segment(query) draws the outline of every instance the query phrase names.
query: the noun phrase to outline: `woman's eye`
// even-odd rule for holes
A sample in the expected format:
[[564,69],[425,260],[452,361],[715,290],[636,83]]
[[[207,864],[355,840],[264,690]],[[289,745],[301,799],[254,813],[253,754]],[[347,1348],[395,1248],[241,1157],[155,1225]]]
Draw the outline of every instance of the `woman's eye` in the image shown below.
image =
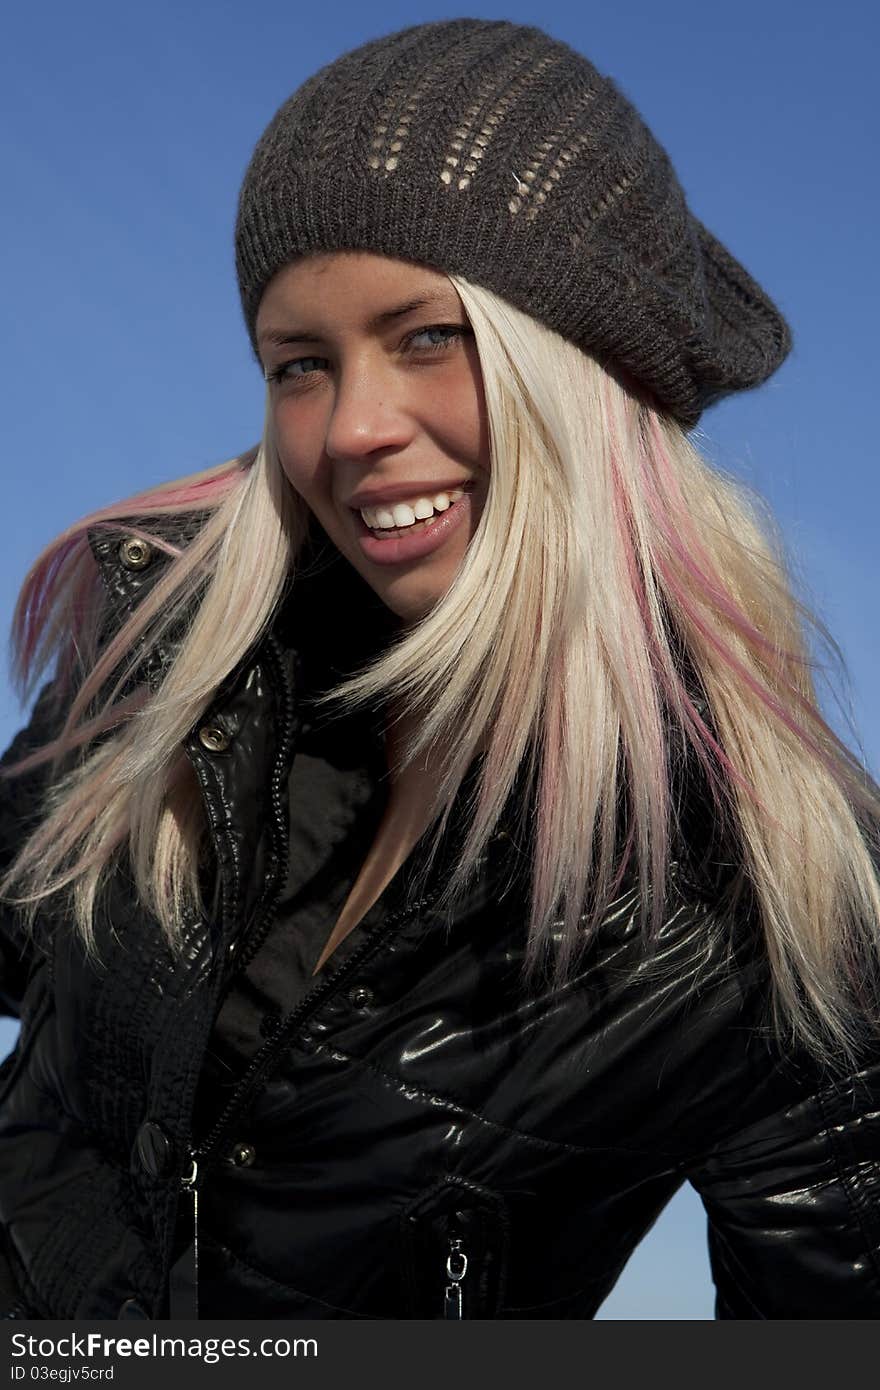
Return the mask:
[[[323,363],[326,359],[318,357],[306,357],[286,362],[266,373],[266,379],[271,382],[281,382],[296,378],[301,378],[315,369],[314,364]],[[301,367],[302,370],[293,370]]]
[[[467,325],[430,325],[409,334],[403,344],[404,350],[421,353],[442,352],[473,331]],[[293,382],[302,383],[309,377],[327,367],[328,359],[316,356],[288,360],[265,373],[267,382],[281,384]]]
[[408,341],[411,346],[417,346],[417,340],[427,338],[431,340],[421,346],[431,350],[438,350],[449,346],[457,339],[461,338],[468,330],[462,325],[433,325],[416,331],[411,335]]

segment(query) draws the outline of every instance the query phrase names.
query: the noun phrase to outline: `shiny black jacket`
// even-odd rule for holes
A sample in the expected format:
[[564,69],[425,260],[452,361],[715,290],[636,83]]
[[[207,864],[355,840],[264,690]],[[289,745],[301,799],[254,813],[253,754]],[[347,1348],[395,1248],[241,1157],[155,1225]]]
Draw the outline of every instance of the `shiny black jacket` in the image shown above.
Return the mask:
[[[525,895],[503,891],[517,847],[504,829],[492,844],[466,904],[451,924],[434,912],[430,893],[408,904],[398,885],[378,926],[361,934],[340,966],[332,962],[297,1008],[269,1037],[234,1093],[194,1125],[193,1112],[205,1048],[229,974],[266,928],[286,856],[285,788],[298,728],[295,639],[280,621],[219,695],[186,744],[205,802],[216,868],[206,918],[185,924],[186,950],[175,962],[121,870],[110,881],[97,923],[103,968],[92,967],[64,923],[47,920],[31,945],[9,912],[2,918],[1,999],[22,1021],[19,1045],[0,1073],[0,1220],[5,1241],[5,1316],[76,1319],[168,1317],[191,1313],[192,1179],[199,1193],[202,1264],[213,1280],[212,1314],[286,1318],[590,1318],[605,1299],[631,1252],[682,1182],[691,1181],[705,1202],[718,1318],[872,1318],[880,1315],[880,1064],[875,1056],[847,1078],[822,1075],[804,1058],[780,1055],[766,1026],[767,970],[748,894],[729,892],[724,857],[704,838],[699,799],[678,858],[658,948],[648,956],[638,927],[638,890],[627,884],[567,988],[523,990],[519,971],[525,943]],[[92,538],[116,618],[123,616],[166,561],[105,536]],[[0,836],[6,859],[35,811],[35,778],[3,783]],[[253,1109],[283,1060],[296,1102],[283,1136]],[[46,736],[49,700],[45,695],[11,755]]]

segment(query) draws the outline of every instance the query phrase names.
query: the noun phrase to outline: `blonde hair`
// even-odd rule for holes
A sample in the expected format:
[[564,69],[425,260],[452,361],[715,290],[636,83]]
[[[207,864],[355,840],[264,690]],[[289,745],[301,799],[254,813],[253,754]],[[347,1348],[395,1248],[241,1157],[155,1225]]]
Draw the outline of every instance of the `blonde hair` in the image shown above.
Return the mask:
[[[462,895],[523,769],[528,773],[524,822],[532,852],[526,976],[551,966],[554,985],[568,978],[635,859],[646,942],[655,941],[667,900],[677,815],[674,774],[688,755],[703,772],[712,823],[729,831],[759,914],[772,980],[773,1022],[779,1032],[827,1062],[853,1057],[863,1028],[874,1029],[880,958],[880,886],[875,865],[880,789],[819,713],[805,633],[812,627],[844,665],[825,627],[794,597],[780,540],[758,498],[704,459],[679,425],[591,357],[486,290],[450,276],[471,320],[482,370],[491,442],[491,476],[484,513],[450,589],[427,615],[324,698],[351,708],[387,699],[418,716],[410,760],[438,751],[432,860],[466,770],[482,760],[467,834],[441,902]],[[60,890],[71,894],[75,926],[91,949],[96,896],[117,855],[127,847],[138,894],[158,918],[172,948],[181,946],[180,922],[198,905],[200,844],[205,830],[195,778],[181,745],[221,685],[263,636],[296,569],[308,531],[309,511],[281,473],[268,408],[260,446],[216,468],[84,519],[50,546],[25,580],[13,628],[24,684],[57,652],[60,690],[70,689],[77,659],[84,672],[57,739],[16,766],[22,772],[54,758],[43,818],[0,884],[3,895],[16,886],[30,922],[43,901]],[[103,650],[98,649],[97,582],[85,532],[120,527],[166,548],[173,562]],[[183,624],[185,634],[155,690],[134,679],[146,656]],[[175,542],[172,529],[194,512],[203,521],[190,545]],[[625,846],[618,832],[622,797],[628,810]]]

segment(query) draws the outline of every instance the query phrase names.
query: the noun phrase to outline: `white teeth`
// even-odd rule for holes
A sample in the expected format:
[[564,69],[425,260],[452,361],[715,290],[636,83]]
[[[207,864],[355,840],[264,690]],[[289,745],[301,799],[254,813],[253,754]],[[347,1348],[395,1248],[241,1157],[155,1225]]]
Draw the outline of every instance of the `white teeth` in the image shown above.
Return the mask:
[[464,489],[456,489],[449,492],[440,492],[432,498],[422,497],[415,499],[410,503],[402,502],[391,505],[360,509],[361,515],[366,525],[372,529],[382,529],[401,528],[412,525],[418,520],[427,520],[433,515],[434,511],[443,512],[464,495]]

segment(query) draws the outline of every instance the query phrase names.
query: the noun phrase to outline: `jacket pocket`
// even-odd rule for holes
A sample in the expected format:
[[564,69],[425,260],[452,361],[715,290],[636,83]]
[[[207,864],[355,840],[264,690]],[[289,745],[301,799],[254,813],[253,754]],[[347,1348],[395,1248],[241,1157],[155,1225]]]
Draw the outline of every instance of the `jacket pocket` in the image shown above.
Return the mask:
[[508,1263],[510,1223],[506,1202],[500,1195],[458,1176],[449,1176],[407,1207],[401,1217],[403,1257],[401,1262],[403,1303],[411,1318],[439,1319],[496,1318],[502,1305]]

